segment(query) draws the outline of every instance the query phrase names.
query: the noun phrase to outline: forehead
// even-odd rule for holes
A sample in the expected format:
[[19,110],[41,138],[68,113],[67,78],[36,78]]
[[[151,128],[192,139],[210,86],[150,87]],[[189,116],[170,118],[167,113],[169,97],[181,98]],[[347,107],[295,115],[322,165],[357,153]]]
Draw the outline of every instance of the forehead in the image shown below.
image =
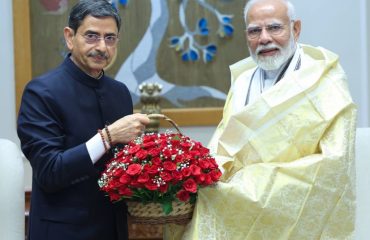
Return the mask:
[[116,22],[114,18],[110,17],[96,18],[90,15],[84,18],[79,27],[77,31],[82,32],[90,31],[99,33],[103,34],[108,33],[118,33],[118,30]]
[[246,21],[248,25],[258,25],[269,24],[273,22],[277,22],[281,23],[289,21],[288,12],[287,6],[282,2],[280,1],[272,0],[270,1],[263,1],[255,3],[250,9],[247,16],[246,15],[247,21]]

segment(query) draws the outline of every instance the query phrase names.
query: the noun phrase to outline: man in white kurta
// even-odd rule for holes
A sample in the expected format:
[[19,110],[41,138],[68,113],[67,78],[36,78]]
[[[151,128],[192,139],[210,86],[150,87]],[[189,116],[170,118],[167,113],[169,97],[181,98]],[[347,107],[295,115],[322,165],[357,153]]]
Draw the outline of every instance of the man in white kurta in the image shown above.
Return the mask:
[[[215,187],[200,189],[192,221],[187,226],[184,233],[181,226],[166,228],[166,239],[211,240],[248,240],[263,239],[267,240],[286,239],[354,239],[355,203],[355,184],[354,149],[356,109],[347,87],[346,76],[338,61],[338,56],[324,48],[297,44],[297,40],[300,32],[300,22],[294,18],[294,8],[283,0],[251,0],[246,8],[247,40],[252,57],[243,60],[231,66],[232,85],[224,109],[223,118],[216,131],[210,145],[224,171],[221,181]],[[285,29],[289,35],[284,39]]]

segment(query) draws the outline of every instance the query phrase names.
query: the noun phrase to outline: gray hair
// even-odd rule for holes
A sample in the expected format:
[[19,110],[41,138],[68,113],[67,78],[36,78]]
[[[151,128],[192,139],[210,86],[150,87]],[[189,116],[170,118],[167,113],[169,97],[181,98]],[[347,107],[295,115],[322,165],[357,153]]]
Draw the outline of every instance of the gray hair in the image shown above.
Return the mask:
[[[287,0],[281,0],[286,4],[288,11],[287,9],[287,14],[289,18],[289,20],[295,20],[296,18],[296,13],[294,5],[289,1]],[[250,9],[253,5],[262,0],[248,0],[244,8],[244,18],[246,25],[247,23],[247,15]]]
[[72,8],[69,17],[68,24],[70,28],[76,32],[80,26],[85,17],[90,15],[96,18],[113,17],[116,22],[118,31],[120,30],[121,22],[121,18],[117,11],[108,1],[104,0],[81,0]]

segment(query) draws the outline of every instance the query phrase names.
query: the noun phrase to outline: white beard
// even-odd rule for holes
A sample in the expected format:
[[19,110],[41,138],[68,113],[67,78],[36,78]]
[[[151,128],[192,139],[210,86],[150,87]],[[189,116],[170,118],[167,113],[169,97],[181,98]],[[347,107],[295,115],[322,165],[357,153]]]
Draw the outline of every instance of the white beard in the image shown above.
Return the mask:
[[[294,39],[293,32],[291,32],[289,41],[286,46],[279,46],[273,43],[266,45],[262,45],[258,46],[255,52],[252,52],[250,48],[249,49],[252,58],[260,68],[261,68],[268,71],[271,70],[277,70],[294,54],[296,46]],[[273,56],[261,56],[255,53],[257,53],[261,51],[261,50],[268,49],[272,49],[270,48],[275,48],[279,49],[279,53]]]

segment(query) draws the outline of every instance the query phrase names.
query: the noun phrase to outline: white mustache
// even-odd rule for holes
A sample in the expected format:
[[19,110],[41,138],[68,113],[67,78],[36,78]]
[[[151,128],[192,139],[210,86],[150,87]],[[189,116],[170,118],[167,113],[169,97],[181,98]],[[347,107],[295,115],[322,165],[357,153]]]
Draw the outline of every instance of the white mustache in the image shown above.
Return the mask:
[[108,59],[109,56],[107,56],[109,55],[103,52],[94,51],[89,53],[88,52],[88,57],[98,57],[96,56],[106,59]]
[[264,50],[268,50],[276,48],[277,49],[280,51],[283,49],[279,46],[273,43],[271,43],[267,45],[259,45],[256,50],[256,52],[255,50],[256,54],[258,54],[262,51]]

